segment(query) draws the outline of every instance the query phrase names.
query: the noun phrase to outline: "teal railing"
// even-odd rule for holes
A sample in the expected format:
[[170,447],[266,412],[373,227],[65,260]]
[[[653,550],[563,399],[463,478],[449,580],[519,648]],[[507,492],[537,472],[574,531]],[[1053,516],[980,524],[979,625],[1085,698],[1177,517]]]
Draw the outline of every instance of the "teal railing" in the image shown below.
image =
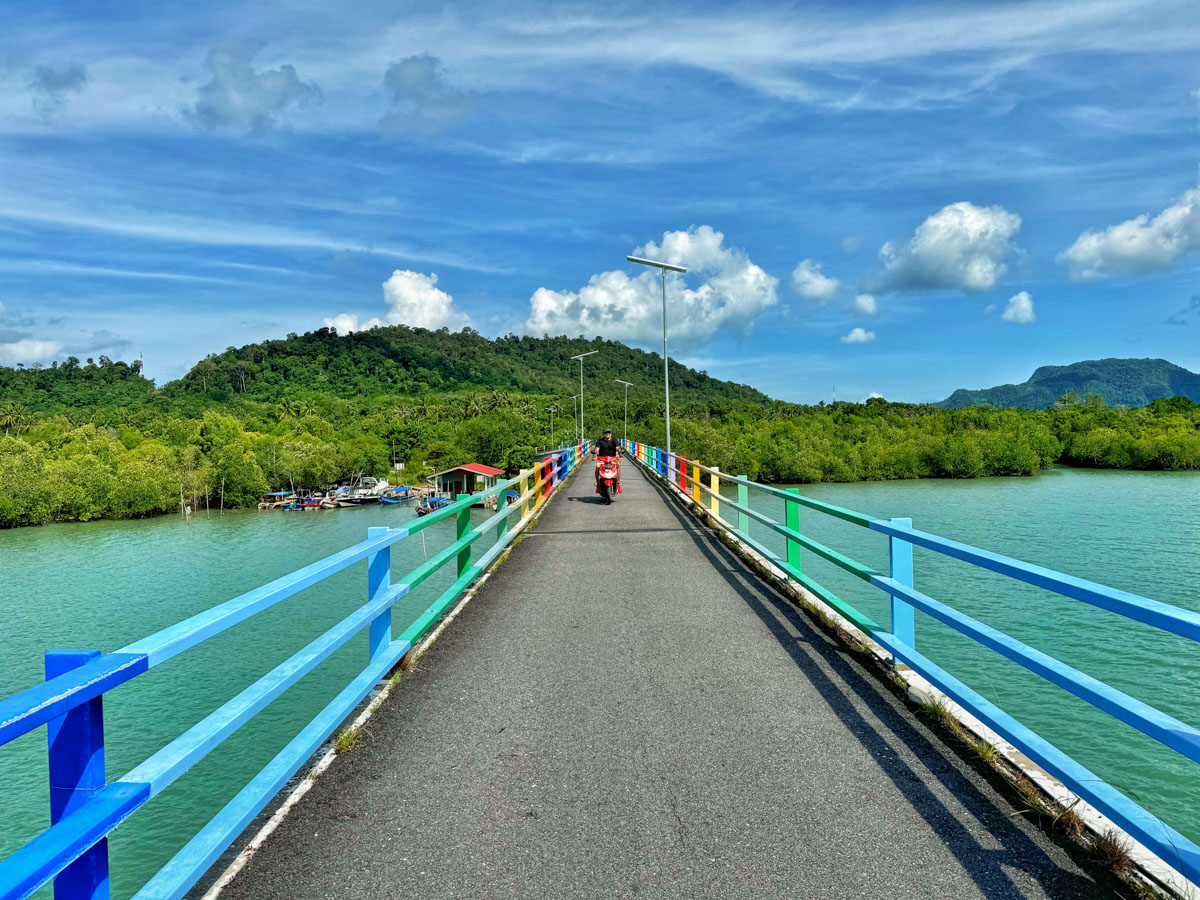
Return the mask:
[[[1195,763],[1200,763],[1200,730],[1167,714],[914,588],[912,547],[917,546],[1030,585],[1092,605],[1200,643],[1200,614],[914,529],[909,518],[880,519],[800,495],[799,489],[783,489],[757,483],[646,444],[628,442],[624,449],[648,471],[671,487],[673,494],[704,506],[720,518],[725,507],[737,514],[730,527],[740,539],[837,612],[1044,769],[1192,883],[1200,883],[1200,847],[918,651],[915,646],[914,610],[920,610],[952,629],[1145,734]],[[799,526],[799,509],[804,507],[883,535],[889,539],[889,572],[879,572],[801,533]],[[800,559],[805,550],[891,596],[890,623],[886,628],[802,571]],[[785,502],[785,522],[779,522],[749,505],[749,489],[760,491]],[[785,539],[785,552],[778,553],[750,536],[750,519]],[[721,484],[736,486],[736,500],[721,494]]]
[[[0,747],[45,724],[48,732],[51,826],[0,863],[0,900],[20,900],[53,878],[56,900],[107,900],[109,895],[107,835],[355,635],[368,631],[368,658],[364,669],[139,890],[135,900],[174,900],[184,895],[324,742],[511,542],[510,519],[519,512],[518,522],[534,514],[587,454],[587,443],[553,453],[532,468],[479,494],[460,495],[454,503],[398,528],[368,528],[366,540],[118,650],[54,651],[46,654],[46,681],[0,702]],[[108,691],[362,560],[367,564],[368,602],[113,783],[105,778],[102,699]],[[398,580],[392,580],[390,547],[451,516],[457,524],[454,541]],[[444,566],[452,566],[456,580],[397,637],[392,636],[391,607]],[[493,496],[498,497],[496,512],[472,529],[470,507]],[[471,547],[493,531],[496,542],[472,565]],[[505,503],[506,491],[516,486],[519,492],[513,503]]]

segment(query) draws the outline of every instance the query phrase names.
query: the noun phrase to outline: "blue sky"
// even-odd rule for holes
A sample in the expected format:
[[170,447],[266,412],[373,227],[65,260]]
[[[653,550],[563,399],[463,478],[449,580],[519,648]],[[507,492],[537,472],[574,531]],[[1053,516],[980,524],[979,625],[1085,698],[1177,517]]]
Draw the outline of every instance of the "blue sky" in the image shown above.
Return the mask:
[[1024,380],[1036,366],[1107,356],[1158,356],[1200,370],[1200,16],[1194,2],[1083,0],[1045,3],[671,4],[359,4],[356,11],[305,3],[215,4],[170,11],[151,3],[8,4],[0,40],[0,364],[144,354],[147,374],[164,382],[210,351],[333,323],[341,329],[395,322],[503,333],[598,334],[655,349],[661,327],[657,280],[623,260],[631,252],[652,253],[689,266],[689,275],[669,281],[673,356],[788,400],[859,399],[938,400],[955,389]]

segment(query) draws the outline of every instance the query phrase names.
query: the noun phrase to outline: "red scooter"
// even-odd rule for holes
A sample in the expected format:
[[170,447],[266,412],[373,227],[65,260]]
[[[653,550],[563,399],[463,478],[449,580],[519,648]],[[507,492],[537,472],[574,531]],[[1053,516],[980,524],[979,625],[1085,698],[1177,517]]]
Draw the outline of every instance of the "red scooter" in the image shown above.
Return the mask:
[[606,505],[611,504],[613,497],[619,492],[618,469],[617,465],[618,457],[601,456],[596,458],[599,475],[599,491],[602,502]]

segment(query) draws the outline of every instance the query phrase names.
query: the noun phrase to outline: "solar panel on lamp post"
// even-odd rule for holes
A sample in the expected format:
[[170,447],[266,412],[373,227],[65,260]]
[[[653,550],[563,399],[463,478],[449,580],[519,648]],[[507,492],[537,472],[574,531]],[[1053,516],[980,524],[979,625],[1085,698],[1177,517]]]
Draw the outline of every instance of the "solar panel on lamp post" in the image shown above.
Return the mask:
[[628,402],[628,390],[632,383],[619,379],[613,379],[618,382],[625,385],[624,414],[624,441],[627,445],[627,424]]
[[580,433],[579,440],[582,445],[584,438],[583,394],[583,358],[599,352],[599,350],[594,350],[571,357],[572,360],[579,359],[580,367],[580,379],[579,410],[579,425]]
[[667,348],[667,314],[665,284],[666,275],[668,271],[683,273],[687,271],[685,267],[633,256],[627,256],[628,261],[639,264],[658,268],[662,277],[663,329],[664,385],[665,408],[666,452],[669,458],[671,451],[668,357]]

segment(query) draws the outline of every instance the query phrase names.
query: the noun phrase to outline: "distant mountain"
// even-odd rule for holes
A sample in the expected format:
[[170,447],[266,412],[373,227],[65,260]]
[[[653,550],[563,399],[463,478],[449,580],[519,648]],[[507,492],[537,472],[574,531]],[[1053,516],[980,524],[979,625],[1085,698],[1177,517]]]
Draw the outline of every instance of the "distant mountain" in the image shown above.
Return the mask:
[[985,404],[1005,408],[1019,407],[1041,409],[1051,407],[1064,394],[1075,392],[1081,402],[1090,393],[1100,394],[1109,406],[1142,407],[1162,397],[1183,396],[1200,403],[1200,375],[1162,359],[1108,359],[1082,361],[1064,366],[1044,366],[1037,369],[1027,382],[1019,384],[1007,384],[980,390],[959,389],[937,406],[944,408],[960,408]]

